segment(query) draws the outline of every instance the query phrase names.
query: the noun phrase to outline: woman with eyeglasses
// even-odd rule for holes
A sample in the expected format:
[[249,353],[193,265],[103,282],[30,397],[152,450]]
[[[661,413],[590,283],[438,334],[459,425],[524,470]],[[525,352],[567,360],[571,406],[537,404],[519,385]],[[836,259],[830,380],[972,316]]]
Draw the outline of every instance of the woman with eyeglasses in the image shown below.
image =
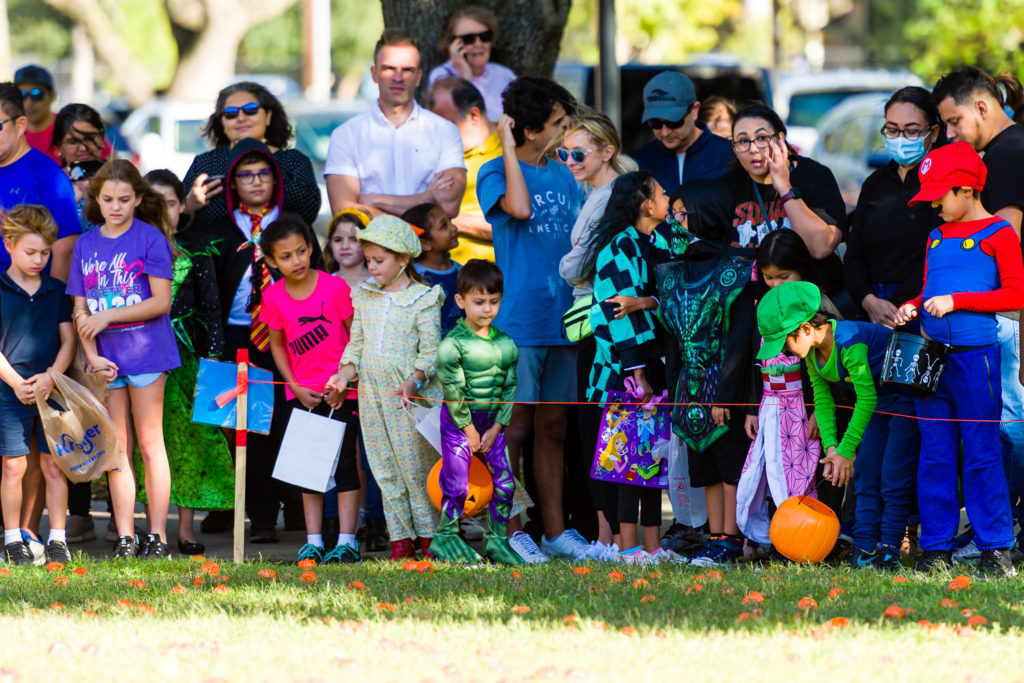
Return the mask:
[[320,208],[321,196],[310,160],[300,151],[287,147],[292,134],[292,127],[281,102],[261,85],[251,82],[239,82],[222,89],[217,98],[215,110],[206,123],[202,133],[215,149],[196,156],[183,181],[188,191],[184,212],[193,218],[192,229],[203,232],[229,215],[224,198],[224,176],[232,159],[231,148],[242,139],[255,138],[265,143],[270,149],[282,174],[284,190],[283,212],[298,213],[310,226],[314,223]]
[[488,120],[497,121],[503,112],[501,94],[507,85],[517,78],[516,74],[509,68],[491,61],[492,47],[498,36],[498,20],[492,11],[481,6],[471,5],[457,10],[448,19],[438,47],[440,54],[448,60],[430,72],[428,83],[433,84],[436,80],[447,77],[460,77],[471,82],[483,96]]
[[936,211],[927,202],[908,207],[907,203],[920,189],[918,167],[925,155],[939,143],[941,134],[938,111],[927,90],[913,86],[896,91],[885,105],[885,123],[881,131],[891,160],[886,166],[875,171],[864,181],[852,218],[844,264],[846,287],[854,302],[861,307],[871,322],[894,328],[897,307],[921,290],[924,275],[925,245],[930,231],[942,223]]
[[85,210],[91,178],[99,169],[112,152],[111,147],[105,138],[105,126],[101,116],[96,110],[86,104],[69,104],[62,108],[54,118],[52,145],[57,151],[62,167],[72,181],[78,214],[84,232],[98,227],[86,219]]
[[815,260],[822,289],[837,303],[834,294],[842,291],[842,267],[834,251],[844,237],[842,226],[846,225],[845,204],[834,176],[827,167],[797,153],[787,142],[785,125],[775,111],[761,103],[744,107],[734,117],[732,145],[738,165],[722,178],[732,194],[734,205],[733,218],[734,238],[741,247],[756,247],[767,234],[779,229],[792,229],[801,236]]

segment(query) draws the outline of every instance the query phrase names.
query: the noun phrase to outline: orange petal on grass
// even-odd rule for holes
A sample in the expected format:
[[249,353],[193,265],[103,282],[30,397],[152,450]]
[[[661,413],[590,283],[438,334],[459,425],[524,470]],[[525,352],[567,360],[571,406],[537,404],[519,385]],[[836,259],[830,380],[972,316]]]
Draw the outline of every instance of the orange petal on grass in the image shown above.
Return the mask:
[[211,576],[218,576],[220,573],[220,567],[216,562],[208,561],[203,563],[200,570],[202,573],[207,574]]
[[0,576],[10,576],[11,572],[10,571],[6,569],[0,568]]
[[935,630],[940,629],[942,625],[937,623],[931,622],[926,619],[917,620],[917,624],[921,627],[927,630]]
[[134,606],[137,611],[148,616],[152,616],[156,614],[156,609],[150,605],[144,604],[138,604]]
[[574,573],[578,575],[587,575],[591,573],[591,569],[587,567],[574,567]]
[[843,595],[846,591],[842,588],[838,587],[834,587],[829,591],[828,595],[828,599],[836,599]]
[[574,614],[569,614],[564,617],[563,621],[565,626],[577,626],[579,622],[578,616]]
[[645,579],[641,578],[636,580],[632,584],[633,588],[637,589],[650,586],[650,582]]
[[650,602],[654,602],[657,600],[656,596],[652,595],[644,595],[641,599],[641,604],[647,603]]
[[301,569],[311,569],[317,566],[316,560],[310,559],[303,559],[298,562],[298,567]]
[[941,599],[940,605],[941,607],[950,608],[958,608],[959,606],[957,602],[947,598]]
[[637,635],[637,629],[631,626],[627,626],[620,629],[620,633],[628,637],[632,637]]
[[799,600],[797,604],[798,609],[806,611],[810,610],[817,609],[818,606],[817,601],[810,597],[804,597]]
[[147,588],[147,584],[141,580],[135,579],[129,581],[129,587],[140,590]]
[[659,572],[653,572],[649,574],[649,578],[652,579],[657,579],[661,577],[663,575]]
[[206,582],[205,578],[201,577],[202,576],[198,576],[194,578],[193,585],[198,587],[199,586],[204,585]]
[[720,570],[713,569],[706,572],[706,576],[708,580],[721,580],[724,575]]
[[67,577],[59,576],[54,579],[53,584],[57,586],[67,586],[69,581]]
[[607,574],[608,578],[613,581],[618,582],[625,581],[625,577],[623,573],[616,570],[613,570]]
[[974,615],[974,610],[967,608],[961,610],[961,615],[966,618],[966,617],[970,617]]
[[309,584],[316,584],[318,581],[318,577],[316,573],[311,571],[306,571],[301,574],[299,578],[302,583]]
[[737,621],[744,621],[757,617],[756,613],[752,612],[741,612],[737,617]]
[[276,571],[272,569],[262,569],[257,572],[260,577],[271,580],[277,580]]
[[121,607],[132,607],[134,604],[132,600],[128,599],[120,599],[117,604]]
[[704,585],[697,583],[695,583],[687,589],[686,593],[688,595],[700,592],[704,590]]
[[969,637],[977,635],[977,632],[970,626],[957,625],[953,629],[953,633],[958,636]]
[[516,614],[523,614],[527,613],[531,611],[531,607],[524,605],[518,605],[512,608],[512,612]]
[[419,562],[418,561],[416,569],[420,572],[423,573],[433,573],[434,565],[428,560],[423,560]]
[[418,566],[418,560],[405,560],[402,565],[402,569],[405,571],[416,571]]
[[523,573],[516,570],[512,570],[511,574],[513,578],[518,580],[523,578]]
[[206,562],[205,556],[201,555],[193,555],[189,557],[190,561],[202,564],[202,563]]
[[348,583],[348,588],[351,590],[365,590],[366,588],[362,582],[356,580]]
[[955,577],[955,578],[947,584],[947,588],[954,591],[960,591],[969,589],[972,586],[969,577],[962,575]]
[[988,623],[988,619],[985,617],[980,615],[971,616],[968,620],[968,625],[972,627],[976,626],[985,625]]
[[417,597],[410,596],[405,598],[404,598],[403,602],[406,603],[413,603],[417,601]]
[[376,609],[379,613],[384,612],[394,613],[394,605],[386,602],[376,604]]
[[221,594],[225,594],[229,593],[230,589],[227,585],[220,584],[214,588],[214,593]]
[[77,567],[71,572],[74,574],[80,576],[84,576],[88,573],[86,569],[83,567]]
[[892,580],[892,584],[899,584],[908,583],[908,581],[907,577],[903,576],[895,576]]
[[897,605],[890,605],[884,612],[884,617],[897,619],[902,618],[907,614],[907,610]]
[[765,599],[763,594],[760,592],[754,591],[748,593],[742,600],[742,605],[757,604],[763,603]]
[[57,602],[53,603],[51,603],[48,607],[48,609],[52,610],[64,608],[65,606],[64,604]]
[[697,575],[693,577],[694,582],[700,581],[708,579],[707,578],[706,574],[701,573],[703,574],[697,574]]
[[834,629],[847,627],[850,622],[846,617],[838,616],[834,617],[827,622],[827,626]]
[[184,587],[180,585],[176,585],[169,590],[173,594],[182,594],[186,592]]
[[46,572],[50,573],[63,571],[64,567],[64,564],[60,562],[54,561],[46,564]]

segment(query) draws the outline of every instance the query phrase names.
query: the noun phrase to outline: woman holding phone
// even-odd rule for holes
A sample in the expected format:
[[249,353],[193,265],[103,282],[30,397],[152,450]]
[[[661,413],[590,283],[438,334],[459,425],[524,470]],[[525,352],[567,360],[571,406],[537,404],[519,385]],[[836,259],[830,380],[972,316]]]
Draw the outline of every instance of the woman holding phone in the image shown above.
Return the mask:
[[215,149],[196,156],[184,179],[184,185],[188,190],[184,212],[192,217],[192,229],[201,232],[228,216],[228,209],[224,199],[223,179],[232,158],[230,150],[239,140],[256,137],[270,148],[281,171],[284,189],[282,212],[298,213],[310,226],[314,223],[320,208],[321,196],[309,158],[296,149],[287,148],[293,129],[281,102],[262,86],[252,82],[239,82],[222,89],[217,98],[215,111],[207,121],[202,133]]
[[492,47],[498,36],[498,22],[496,16],[489,9],[471,4],[454,12],[448,19],[438,48],[441,54],[447,61],[432,70],[429,76],[429,85],[444,77],[460,77],[469,81],[480,91],[484,99],[488,120],[497,121],[503,112],[501,94],[507,85],[517,78],[516,74],[509,68],[491,61]]

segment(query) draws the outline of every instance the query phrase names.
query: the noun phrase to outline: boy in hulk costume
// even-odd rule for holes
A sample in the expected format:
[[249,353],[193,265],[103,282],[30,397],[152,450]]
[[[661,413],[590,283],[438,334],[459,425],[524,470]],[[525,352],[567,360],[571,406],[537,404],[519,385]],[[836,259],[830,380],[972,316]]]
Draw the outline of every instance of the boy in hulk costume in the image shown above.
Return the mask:
[[459,535],[459,518],[463,511],[468,490],[470,459],[475,453],[484,460],[493,478],[493,496],[489,505],[487,530],[483,538],[482,555],[496,563],[523,564],[522,560],[509,544],[506,537],[513,496],[514,484],[503,430],[509,423],[517,384],[515,370],[519,354],[511,338],[491,324],[498,312],[503,290],[503,278],[500,269],[491,262],[475,259],[467,262],[459,272],[455,302],[466,314],[438,346],[436,367],[446,402],[441,412],[442,464],[440,475],[442,498],[440,520],[429,551],[440,559],[452,562],[474,562],[482,559]]

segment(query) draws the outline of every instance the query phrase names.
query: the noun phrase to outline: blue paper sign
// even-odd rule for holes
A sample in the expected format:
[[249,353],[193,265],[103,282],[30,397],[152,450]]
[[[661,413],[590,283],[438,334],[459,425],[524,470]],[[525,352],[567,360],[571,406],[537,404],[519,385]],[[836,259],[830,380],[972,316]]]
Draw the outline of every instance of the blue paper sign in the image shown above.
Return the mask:
[[[216,404],[217,397],[237,386],[237,364],[200,358],[192,420],[199,423],[234,429],[237,425],[237,400],[230,401],[222,408]],[[272,372],[249,365],[248,372],[249,382],[247,390],[247,431],[262,434],[269,434],[273,412],[274,392]]]

